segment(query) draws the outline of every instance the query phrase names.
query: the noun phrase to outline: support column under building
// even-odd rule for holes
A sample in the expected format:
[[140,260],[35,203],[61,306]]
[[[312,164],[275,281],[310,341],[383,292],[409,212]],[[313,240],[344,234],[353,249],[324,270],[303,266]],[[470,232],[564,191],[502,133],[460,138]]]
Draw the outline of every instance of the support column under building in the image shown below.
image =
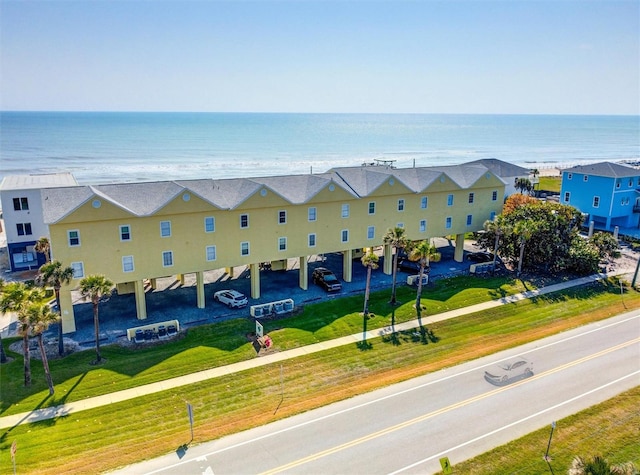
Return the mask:
[[139,320],[143,320],[147,318],[146,302],[146,298],[144,280],[136,280],[134,283],[135,292],[136,310],[137,317]]
[[352,249],[348,249],[343,252],[343,280],[346,282],[352,282]]
[[308,289],[308,256],[301,256],[299,259],[299,287],[304,290]]
[[250,273],[251,293],[251,297],[255,299],[260,298],[260,272],[258,263],[252,263],[250,266]]
[[197,307],[203,309],[206,305],[206,300],[204,284],[204,273],[201,271],[196,272],[196,280],[197,302]]
[[464,254],[464,241],[465,235],[463,234],[456,234],[455,245],[454,260],[457,262],[463,262]]
[[393,266],[393,259],[392,246],[387,244],[388,245],[384,245],[383,260],[384,258],[383,269],[383,273],[387,275],[391,275]]
[[75,319],[72,298],[71,290],[70,289],[66,290],[60,290],[60,299],[61,321],[63,333],[71,333],[76,331]]

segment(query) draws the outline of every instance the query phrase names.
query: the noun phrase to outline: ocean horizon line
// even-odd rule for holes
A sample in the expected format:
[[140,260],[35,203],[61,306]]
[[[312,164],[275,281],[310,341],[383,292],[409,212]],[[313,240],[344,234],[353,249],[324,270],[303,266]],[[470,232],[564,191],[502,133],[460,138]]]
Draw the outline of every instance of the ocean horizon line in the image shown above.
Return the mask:
[[218,114],[241,115],[356,115],[363,116],[368,115],[391,116],[499,116],[512,117],[516,116],[529,117],[636,117],[640,118],[640,113],[636,114],[595,113],[591,114],[567,113],[561,113],[507,112],[341,112],[319,111],[208,111],[186,110],[181,111],[159,110],[60,110],[53,109],[49,110],[30,109],[17,110],[0,110],[0,114],[7,113],[32,113],[41,114],[45,113],[114,114]]

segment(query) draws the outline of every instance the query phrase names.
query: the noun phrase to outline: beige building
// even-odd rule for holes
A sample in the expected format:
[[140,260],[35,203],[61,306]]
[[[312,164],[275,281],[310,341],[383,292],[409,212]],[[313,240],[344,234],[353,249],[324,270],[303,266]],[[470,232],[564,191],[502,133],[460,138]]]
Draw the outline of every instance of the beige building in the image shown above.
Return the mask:
[[[53,258],[74,268],[74,281],[60,292],[64,333],[76,331],[71,293],[83,276],[102,273],[117,284],[119,293],[135,292],[137,317],[146,318],[145,282],[166,276],[196,274],[197,306],[203,308],[205,304],[203,273],[208,270],[246,266],[250,269],[252,298],[260,298],[260,263],[295,258],[299,260],[299,287],[307,289],[309,277],[306,264],[310,255],[344,251],[342,275],[346,282],[352,281],[352,250],[381,245],[388,228],[402,226],[411,240],[450,235],[456,235],[455,260],[462,261],[464,234],[482,229],[483,223],[501,212],[506,182],[484,165],[476,163],[453,166],[398,169],[386,166],[367,166],[335,169],[319,174],[239,179],[209,179],[67,187],[42,190],[44,218],[49,227]],[[391,273],[391,249],[386,247],[383,272]]]

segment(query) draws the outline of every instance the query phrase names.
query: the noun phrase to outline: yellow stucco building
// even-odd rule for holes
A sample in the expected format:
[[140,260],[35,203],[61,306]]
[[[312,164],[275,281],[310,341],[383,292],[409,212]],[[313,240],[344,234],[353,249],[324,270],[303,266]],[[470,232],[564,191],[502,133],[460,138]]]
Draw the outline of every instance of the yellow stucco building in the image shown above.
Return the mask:
[[[146,319],[145,281],[172,275],[196,274],[197,306],[203,308],[205,304],[203,271],[249,265],[251,280],[251,297],[260,298],[260,263],[293,258],[300,259],[299,286],[306,290],[308,283],[307,261],[310,255],[345,251],[342,276],[345,281],[351,281],[351,250],[381,245],[388,229],[401,225],[410,240],[421,240],[436,236],[456,235],[455,260],[462,261],[464,233],[482,229],[483,223],[501,212],[506,181],[484,164],[471,163],[455,166],[398,169],[386,166],[367,166],[335,169],[319,174],[237,179],[210,179],[114,184],[43,189],[41,193],[45,220],[48,225],[53,258],[74,269],[74,280],[61,290],[61,308],[64,333],[76,331],[71,293],[83,276],[101,273],[117,284],[119,292],[135,292],[137,318]],[[386,258],[383,271],[391,273],[391,258]],[[384,257],[392,256],[387,246]]]

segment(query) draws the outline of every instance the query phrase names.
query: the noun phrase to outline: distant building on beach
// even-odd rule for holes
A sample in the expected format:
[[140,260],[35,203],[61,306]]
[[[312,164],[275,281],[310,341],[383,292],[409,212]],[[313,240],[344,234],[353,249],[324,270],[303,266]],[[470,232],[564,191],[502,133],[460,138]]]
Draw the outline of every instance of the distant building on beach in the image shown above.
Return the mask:
[[41,194],[42,189],[52,187],[69,187],[78,186],[77,182],[71,173],[57,173],[55,174],[41,174],[10,176],[5,177],[0,184],[0,198],[5,229],[9,261],[11,271],[38,269],[45,261],[45,256],[36,252],[34,246],[40,237],[49,237],[48,228],[44,221]]
[[637,230],[640,226],[640,170],[625,164],[610,162],[602,162],[578,166],[562,170],[561,203],[573,206],[586,215],[586,224],[593,220],[595,228],[611,231],[617,226],[621,229],[633,229]]

